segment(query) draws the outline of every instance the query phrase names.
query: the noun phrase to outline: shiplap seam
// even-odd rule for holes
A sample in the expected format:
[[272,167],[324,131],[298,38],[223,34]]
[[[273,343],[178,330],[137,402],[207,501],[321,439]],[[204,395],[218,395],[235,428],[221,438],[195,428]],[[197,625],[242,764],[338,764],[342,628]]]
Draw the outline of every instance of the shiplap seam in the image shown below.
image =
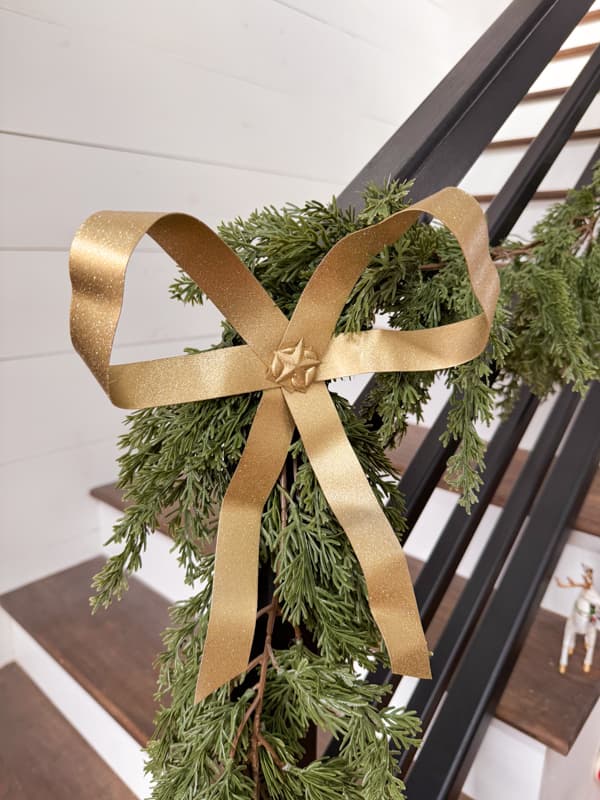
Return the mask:
[[[128,348],[156,346],[171,344],[181,344],[184,346],[189,346],[190,340],[210,338],[209,334],[200,334],[200,336],[176,337],[171,337],[156,339],[147,339],[136,341],[128,342],[115,346],[114,353],[118,354],[120,348]],[[46,351],[38,353],[32,353],[10,356],[0,356],[0,363],[22,361],[34,359],[67,356],[73,355],[73,349],[64,350]]]
[[[0,463],[0,469],[11,466],[35,461],[37,459],[49,458],[67,453],[89,448],[89,447],[107,445],[115,445],[118,434],[110,436],[96,439],[76,442],[77,443],[56,448],[45,451],[29,453],[22,457],[9,459]],[[123,409],[123,420],[128,412]],[[71,534],[64,538],[72,538]]]
[[[284,178],[295,178],[317,183],[324,183],[323,179],[314,176],[297,173],[266,169],[233,162],[224,162],[178,155],[142,149],[123,147],[116,145],[103,144],[92,142],[12,130],[0,129],[0,135],[29,139],[74,146],[90,148],[114,152],[162,159],[185,163],[192,163],[230,170],[271,175]],[[339,181],[343,181],[340,176]]]

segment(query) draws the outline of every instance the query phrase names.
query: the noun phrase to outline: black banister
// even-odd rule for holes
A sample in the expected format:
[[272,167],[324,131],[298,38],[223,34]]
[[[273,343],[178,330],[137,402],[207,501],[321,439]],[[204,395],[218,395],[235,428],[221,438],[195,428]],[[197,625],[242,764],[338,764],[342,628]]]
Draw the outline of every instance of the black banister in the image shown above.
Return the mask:
[[574,27],[592,4],[592,0],[515,0],[511,4],[398,130],[340,194],[338,201],[342,207],[361,207],[361,192],[371,182],[382,183],[390,177],[415,180],[413,195],[422,198],[446,185],[459,183],[480,154]]
[[[490,207],[488,215],[492,243],[497,243],[510,229],[522,212],[572,133],[581,117],[600,88],[600,49],[598,49],[583,70],[510,177],[500,192],[501,202]],[[459,560],[490,500],[507,462],[495,452],[493,440],[488,451],[479,499],[470,518],[460,507],[455,510],[422,571],[416,584],[417,596],[424,621],[428,621],[435,606],[448,586]],[[585,184],[588,171],[598,156],[598,149],[577,184],[581,186]],[[522,388],[521,401],[525,406],[534,400],[528,389]],[[518,406],[512,414],[517,420],[523,411]],[[421,447],[425,449],[431,436],[431,431]],[[437,441],[437,453],[446,449]],[[449,406],[442,413],[441,418],[445,421]],[[403,478],[402,487],[410,498]],[[416,460],[422,456],[419,449]]]
[[505,238],[509,234],[525,207],[547,173],[588,107],[600,90],[600,46],[595,51],[542,130],[528,149],[526,154],[490,205],[487,212],[490,239],[494,244]]
[[478,501],[469,514],[460,505],[456,506],[415,582],[415,592],[422,620],[425,626],[430,623],[448,587],[480,521],[494,495],[519,443],[531,420],[539,402],[530,392],[523,388],[519,399],[509,418],[500,425],[488,446],[485,468],[482,475],[482,484],[478,493]]
[[[451,674],[480,615],[493,590],[494,585],[546,474],[556,449],[579,400],[568,388],[563,389],[510,496],[498,522],[494,527],[478,561],[446,625],[438,643],[432,661],[432,681],[420,681],[407,705],[418,713],[427,727],[448,684]],[[518,166],[510,180],[519,203],[523,202],[522,184],[527,182],[535,164],[544,157],[543,151],[537,149],[523,159],[526,165],[520,182]],[[556,123],[557,110],[545,127],[553,129],[555,137],[547,142],[557,152],[555,138],[563,139],[569,136],[570,130]],[[600,154],[599,145],[577,182],[577,187],[588,185],[593,168]],[[400,756],[399,762],[404,772],[410,765],[415,752],[407,751]],[[474,739],[472,749],[463,755],[472,760],[478,740]],[[501,204],[497,219],[509,209],[509,205]],[[493,619],[487,617],[480,625],[494,626]],[[540,181],[550,165],[537,175]],[[535,542],[525,545],[535,552]],[[574,127],[578,120],[571,118],[569,125]],[[561,544],[556,544],[555,553],[556,558]],[[474,641],[469,647],[469,651],[477,645]],[[461,743],[457,741],[457,758]],[[593,79],[592,72],[587,70],[588,77]],[[454,766],[458,771],[460,766],[457,760]],[[485,725],[483,716],[478,724]],[[503,684],[498,680],[499,691]],[[529,186],[529,192],[537,188]],[[494,630],[488,633],[493,638]],[[422,763],[421,771],[427,767]],[[426,761],[430,756],[423,754]],[[513,587],[516,593],[520,587]]]
[[569,526],[576,515],[596,471],[600,452],[600,384],[594,382],[588,391],[566,440],[532,509],[529,521],[506,568],[504,575],[481,619],[470,643],[451,682],[450,688],[406,781],[407,793],[411,800],[454,800],[458,795],[487,724],[503,690],[568,534]]
[[[490,443],[486,457],[486,466],[482,478],[483,482],[479,492],[479,500],[470,515],[460,505],[455,508],[416,580],[414,588],[421,619],[425,628],[430,623],[480,520],[493,496],[508,465],[538,405],[537,399],[524,389],[510,417],[499,426]],[[380,668],[367,676],[370,682],[397,686],[401,678],[387,669]],[[328,751],[330,755],[337,751],[337,745],[333,742]]]
[[[424,729],[429,725],[467,641],[471,635],[482,611],[491,594],[495,583],[540,487],[579,400],[579,396],[566,387],[559,396],[518,478],[518,482],[510,495],[501,515],[493,529],[472,573],[463,589],[446,625],[435,647],[431,662],[432,679],[418,683],[407,705],[421,719]],[[414,753],[411,749],[400,754],[399,765],[404,772],[412,760]]]
[[[520,402],[509,420],[502,425],[494,437],[488,451],[479,502],[470,517],[460,508],[455,509],[416,582],[415,587],[423,622],[428,623],[436,609],[512,455],[537,403],[528,390],[523,388]],[[541,145],[532,144],[502,191],[503,201],[489,210],[490,229],[496,241],[519,216],[596,93],[600,77],[597,64],[595,60],[588,64],[544,127],[537,140]],[[451,447],[443,448],[439,442],[439,436],[445,429],[448,406],[440,415],[411,463],[419,462],[422,468],[415,472],[421,482],[418,492],[409,483],[411,467],[406,472],[401,485],[407,497],[409,532],[442,474]],[[421,702],[415,697],[417,713],[430,712],[438,698],[434,676],[430,698],[427,702],[429,682],[421,682],[418,689],[422,695]],[[372,682],[397,684],[397,680],[383,667],[368,676]],[[592,165],[591,161],[577,185],[588,182]],[[332,741],[326,753],[333,755],[337,750],[337,743]],[[480,590],[488,597],[492,587],[487,585]],[[543,475],[536,475],[532,480],[538,487]],[[456,621],[457,625],[465,624],[465,611],[461,621]],[[572,409],[574,401],[571,397],[567,408]],[[551,159],[547,155],[546,148],[551,150]],[[504,516],[507,521],[511,519],[510,513]],[[404,765],[410,756],[404,755]],[[533,489],[529,501],[534,498]],[[459,647],[465,642],[462,638]]]
[[[600,82],[600,50],[597,50],[580,75],[500,191],[497,202],[493,202],[488,210],[488,222],[491,244],[498,244],[510,231],[513,223],[519,217],[575,128],[579,120],[598,90]],[[409,531],[414,526],[433,490],[442,477],[448,459],[456,449],[458,442],[452,441],[444,447],[438,439],[445,430],[449,404],[445,405],[402,477],[402,489],[406,497],[407,521]],[[579,185],[590,181],[591,168],[600,155],[598,149],[580,180]],[[369,387],[367,386],[358,400],[362,402]]]

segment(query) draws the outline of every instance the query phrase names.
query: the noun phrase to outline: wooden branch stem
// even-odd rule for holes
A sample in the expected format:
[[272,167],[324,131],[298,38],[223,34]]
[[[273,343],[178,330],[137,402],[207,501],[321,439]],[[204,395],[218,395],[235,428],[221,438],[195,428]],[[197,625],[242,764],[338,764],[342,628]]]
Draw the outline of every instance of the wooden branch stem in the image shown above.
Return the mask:
[[[259,754],[259,748],[264,748],[270,755],[274,763],[282,770],[286,766],[262,733],[262,714],[269,663],[277,670],[281,668],[274,654],[272,644],[273,632],[277,618],[280,614],[280,607],[276,596],[274,594],[272,601],[257,612],[257,619],[267,614],[264,646],[262,652],[249,663],[247,673],[260,666],[259,678],[254,688],[256,692],[255,696],[247,709],[235,735],[230,751],[230,758],[234,757],[242,735],[248,724],[252,718],[252,728],[250,742],[249,763],[254,783],[254,800],[260,800],[262,793]],[[278,483],[281,488],[280,499],[281,527],[286,528],[288,520],[288,502],[286,494],[287,484],[286,465],[282,471]]]

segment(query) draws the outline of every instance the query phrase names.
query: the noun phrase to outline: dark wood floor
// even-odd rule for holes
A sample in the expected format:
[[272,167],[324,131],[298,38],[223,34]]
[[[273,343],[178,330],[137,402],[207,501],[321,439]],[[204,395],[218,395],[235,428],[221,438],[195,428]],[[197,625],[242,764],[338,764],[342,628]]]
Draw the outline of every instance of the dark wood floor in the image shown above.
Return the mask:
[[134,800],[134,795],[119,779],[18,666],[12,662],[0,670],[0,800]]

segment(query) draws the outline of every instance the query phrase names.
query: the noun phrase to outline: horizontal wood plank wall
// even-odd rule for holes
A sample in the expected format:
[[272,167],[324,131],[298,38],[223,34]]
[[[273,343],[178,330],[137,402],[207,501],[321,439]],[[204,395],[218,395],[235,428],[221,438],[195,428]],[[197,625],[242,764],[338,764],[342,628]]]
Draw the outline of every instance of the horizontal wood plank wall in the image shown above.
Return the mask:
[[[427,7],[366,9],[359,0],[332,3],[324,19],[309,1],[231,0],[215,3],[108,0],[100,5],[59,0],[4,0],[0,14],[0,182],[0,471],[1,534],[0,592],[95,555],[106,532],[98,530],[96,510],[88,495],[90,487],[115,479],[116,438],[122,430],[122,412],[113,409],[71,348],[68,333],[69,287],[66,256],[74,232],[87,215],[101,208],[183,210],[200,217],[211,225],[269,203],[302,202],[309,197],[325,201],[342,188],[508,4],[509,0],[492,0],[472,18],[449,10],[448,3],[428,0]],[[184,309],[167,299],[167,287],[175,266],[150,242],[143,241],[132,263],[115,356],[120,361],[179,353],[185,345],[207,346],[219,336],[219,316],[214,309]],[[440,26],[445,29],[444,46],[431,46]],[[416,81],[413,66],[428,55]]]

